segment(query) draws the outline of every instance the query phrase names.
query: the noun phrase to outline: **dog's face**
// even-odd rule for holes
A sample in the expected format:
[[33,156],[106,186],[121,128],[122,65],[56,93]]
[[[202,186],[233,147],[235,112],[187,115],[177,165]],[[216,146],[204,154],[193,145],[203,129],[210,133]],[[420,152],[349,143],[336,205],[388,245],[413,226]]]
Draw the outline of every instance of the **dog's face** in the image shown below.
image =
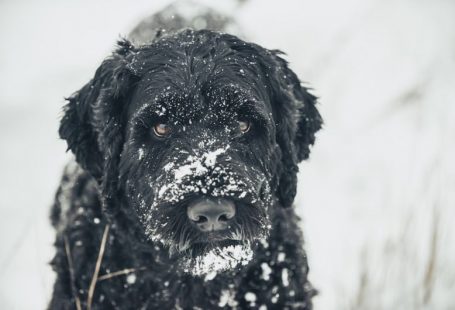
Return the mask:
[[320,128],[321,120],[315,106],[315,98],[302,88],[294,73],[288,69],[286,63],[274,53],[253,44],[246,43],[232,36],[206,31],[185,31],[173,36],[163,38],[150,45],[135,47],[126,42],[99,68],[93,80],[71,98],[60,128],[60,135],[67,140],[79,163],[100,181],[107,209],[122,206],[135,214],[144,235],[149,241],[161,243],[180,263],[176,266],[195,275],[235,268],[246,264],[252,257],[255,244],[266,238],[271,227],[269,216],[274,207],[289,207],[295,195],[297,163],[308,156],[309,145],[313,143],[315,131]]
[[[125,143],[120,162],[120,174],[123,178],[128,204],[135,207],[146,233],[151,239],[164,243],[174,253],[193,258],[206,255],[221,247],[242,249],[239,259],[249,258],[250,245],[259,239],[265,238],[269,227],[268,210],[272,202],[271,183],[277,167],[278,148],[275,138],[275,126],[272,110],[265,86],[259,80],[256,65],[243,64],[245,60],[234,54],[227,58],[217,50],[211,57],[206,49],[199,49],[197,45],[187,52],[176,49],[168,52],[165,58],[161,55],[147,58],[146,66],[153,68],[156,63],[165,63],[145,75],[138,83],[129,107]],[[189,259],[184,267],[197,273],[211,269],[202,266],[204,259],[194,266],[197,260]]]

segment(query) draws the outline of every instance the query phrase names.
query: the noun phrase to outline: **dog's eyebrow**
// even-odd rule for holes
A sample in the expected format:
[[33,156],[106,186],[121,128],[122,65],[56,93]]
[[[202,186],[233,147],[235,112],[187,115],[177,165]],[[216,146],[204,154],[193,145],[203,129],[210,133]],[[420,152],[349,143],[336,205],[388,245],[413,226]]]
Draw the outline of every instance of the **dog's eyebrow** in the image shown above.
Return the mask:
[[[270,123],[270,113],[268,113],[272,111],[267,111],[267,105],[257,95],[256,91],[252,89],[240,87],[239,85],[233,84],[230,84],[221,86],[212,98],[217,99],[221,96],[221,98],[229,98],[231,111],[238,113],[244,116],[253,117],[253,118],[266,123]],[[211,95],[213,96],[213,92]]]
[[240,115],[251,117],[267,124],[271,123],[271,114],[265,109],[264,104],[257,100],[246,100],[238,107],[238,111]]
[[[142,97],[141,100],[138,100],[135,105],[131,106],[131,112],[130,117],[134,118],[139,117],[145,115],[149,115],[154,114],[158,116],[163,116],[167,114],[168,110],[173,108],[172,103],[176,103],[183,98],[181,98],[175,93],[166,92],[166,96],[162,94],[150,96],[147,95]],[[168,90],[167,86],[164,90]]]

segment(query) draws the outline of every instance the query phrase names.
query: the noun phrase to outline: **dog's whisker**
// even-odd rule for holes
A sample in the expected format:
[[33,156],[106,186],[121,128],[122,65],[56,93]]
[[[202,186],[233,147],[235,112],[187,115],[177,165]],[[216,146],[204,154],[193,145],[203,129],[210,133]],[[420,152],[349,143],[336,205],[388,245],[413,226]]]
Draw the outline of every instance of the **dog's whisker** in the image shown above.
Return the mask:
[[238,228],[236,228],[233,234],[233,239],[241,241],[243,239],[241,234]]
[[177,246],[175,245],[170,245],[169,248],[169,257],[171,258],[175,257],[174,256],[177,252]]

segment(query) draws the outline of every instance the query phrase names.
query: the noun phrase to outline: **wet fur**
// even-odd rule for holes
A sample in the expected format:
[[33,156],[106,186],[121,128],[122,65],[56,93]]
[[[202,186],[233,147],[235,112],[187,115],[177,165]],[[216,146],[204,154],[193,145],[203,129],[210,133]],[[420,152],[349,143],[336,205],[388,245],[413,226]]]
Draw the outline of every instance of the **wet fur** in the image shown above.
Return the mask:
[[[231,308],[257,308],[264,304],[269,309],[312,309],[311,301],[314,291],[307,279],[308,267],[297,217],[292,206],[296,191],[298,163],[308,157],[315,133],[321,127],[321,118],[315,106],[317,99],[305,89],[277,51],[271,51],[229,35],[206,30],[198,31],[185,30],[164,38],[157,38],[153,44],[136,47],[126,40],[121,41],[111,57],[107,58],[99,68],[90,82],[68,99],[60,129],[60,136],[67,141],[68,147],[75,155],[77,163],[70,164],[65,171],[52,212],[52,223],[57,228],[56,254],[51,264],[58,275],[49,309],[75,309],[75,294],[85,309],[88,288],[93,274],[105,225],[109,223],[111,228],[101,267],[100,275],[129,268],[139,268],[134,274],[135,279],[124,275],[97,282],[92,309],[170,309],[175,308],[194,309]],[[214,278],[194,277],[177,270],[178,257],[169,257],[169,248],[178,237],[166,236],[167,245],[151,240],[144,231],[142,215],[137,209],[137,201],[131,198],[132,190],[137,191],[152,203],[157,193],[141,187],[141,180],[156,176],[142,171],[159,171],[166,161],[158,161],[160,149],[151,154],[148,163],[139,161],[132,137],[131,118],[142,99],[137,97],[147,78],[153,80],[148,88],[159,89],[167,86],[164,79],[154,79],[153,74],[161,64],[183,55],[189,59],[195,55],[207,57],[209,64],[220,65],[231,55],[236,58],[235,69],[247,72],[247,76],[240,77],[232,71],[226,72],[229,80],[237,80],[239,85],[251,90],[270,111],[271,122],[261,127],[269,135],[250,142],[258,144],[257,157],[232,153],[238,159],[237,164],[254,165],[266,176],[271,193],[268,202],[254,206],[251,199],[242,201],[250,206],[248,213],[258,209],[257,218],[264,219],[266,215],[271,225],[267,229],[267,240],[255,243],[254,258],[247,267],[219,274]],[[69,242],[75,275],[73,291],[65,247],[65,237]],[[186,66],[175,66],[168,71],[170,81],[188,73]],[[255,228],[260,229],[248,220],[252,216],[240,215],[245,227],[253,229],[252,236],[260,234]],[[204,76],[207,67],[192,63],[190,74]],[[232,296],[230,304],[223,305],[221,297],[227,294]],[[251,180],[256,179],[239,171],[238,179]],[[257,296],[254,302],[248,301],[245,296],[249,291]],[[269,277],[263,275],[264,263],[272,269]],[[182,48],[182,42],[200,40],[194,44]],[[154,215],[156,220],[164,211],[156,208]],[[177,224],[181,212],[172,217]],[[136,186],[129,187],[128,182],[136,182]],[[287,273],[289,282],[282,280]],[[186,227],[184,223],[175,227]]]

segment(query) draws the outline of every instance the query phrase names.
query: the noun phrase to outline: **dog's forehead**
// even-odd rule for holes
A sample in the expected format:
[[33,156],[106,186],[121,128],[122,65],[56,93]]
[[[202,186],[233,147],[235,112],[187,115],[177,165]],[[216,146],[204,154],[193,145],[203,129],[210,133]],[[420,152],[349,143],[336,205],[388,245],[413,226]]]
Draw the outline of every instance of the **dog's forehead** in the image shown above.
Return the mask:
[[[271,108],[266,98],[251,85],[255,83],[236,78],[229,78],[229,75],[225,76],[203,76],[195,74],[193,77],[189,77],[185,80],[179,78],[169,79],[163,77],[168,73],[164,70],[160,74],[155,71],[145,75],[139,83],[130,106],[130,114],[135,114],[147,107],[160,116],[171,116],[175,119],[188,119],[214,117],[221,118],[225,120],[238,117],[240,111],[249,113],[251,117],[268,118],[271,114]],[[155,78],[158,74],[161,78]]]
[[248,44],[244,43],[241,49],[235,49],[231,47],[228,39],[218,34],[210,33],[188,32],[175,37],[171,37],[146,47],[135,53],[131,68],[140,75],[130,106],[129,111],[133,114],[147,106],[153,106],[159,116],[167,113],[175,117],[179,115],[184,118],[192,118],[204,115],[216,115],[235,116],[236,112],[245,107],[253,114],[269,115],[272,110],[269,96],[268,77],[264,73],[259,61],[259,56],[254,49],[247,50]]

